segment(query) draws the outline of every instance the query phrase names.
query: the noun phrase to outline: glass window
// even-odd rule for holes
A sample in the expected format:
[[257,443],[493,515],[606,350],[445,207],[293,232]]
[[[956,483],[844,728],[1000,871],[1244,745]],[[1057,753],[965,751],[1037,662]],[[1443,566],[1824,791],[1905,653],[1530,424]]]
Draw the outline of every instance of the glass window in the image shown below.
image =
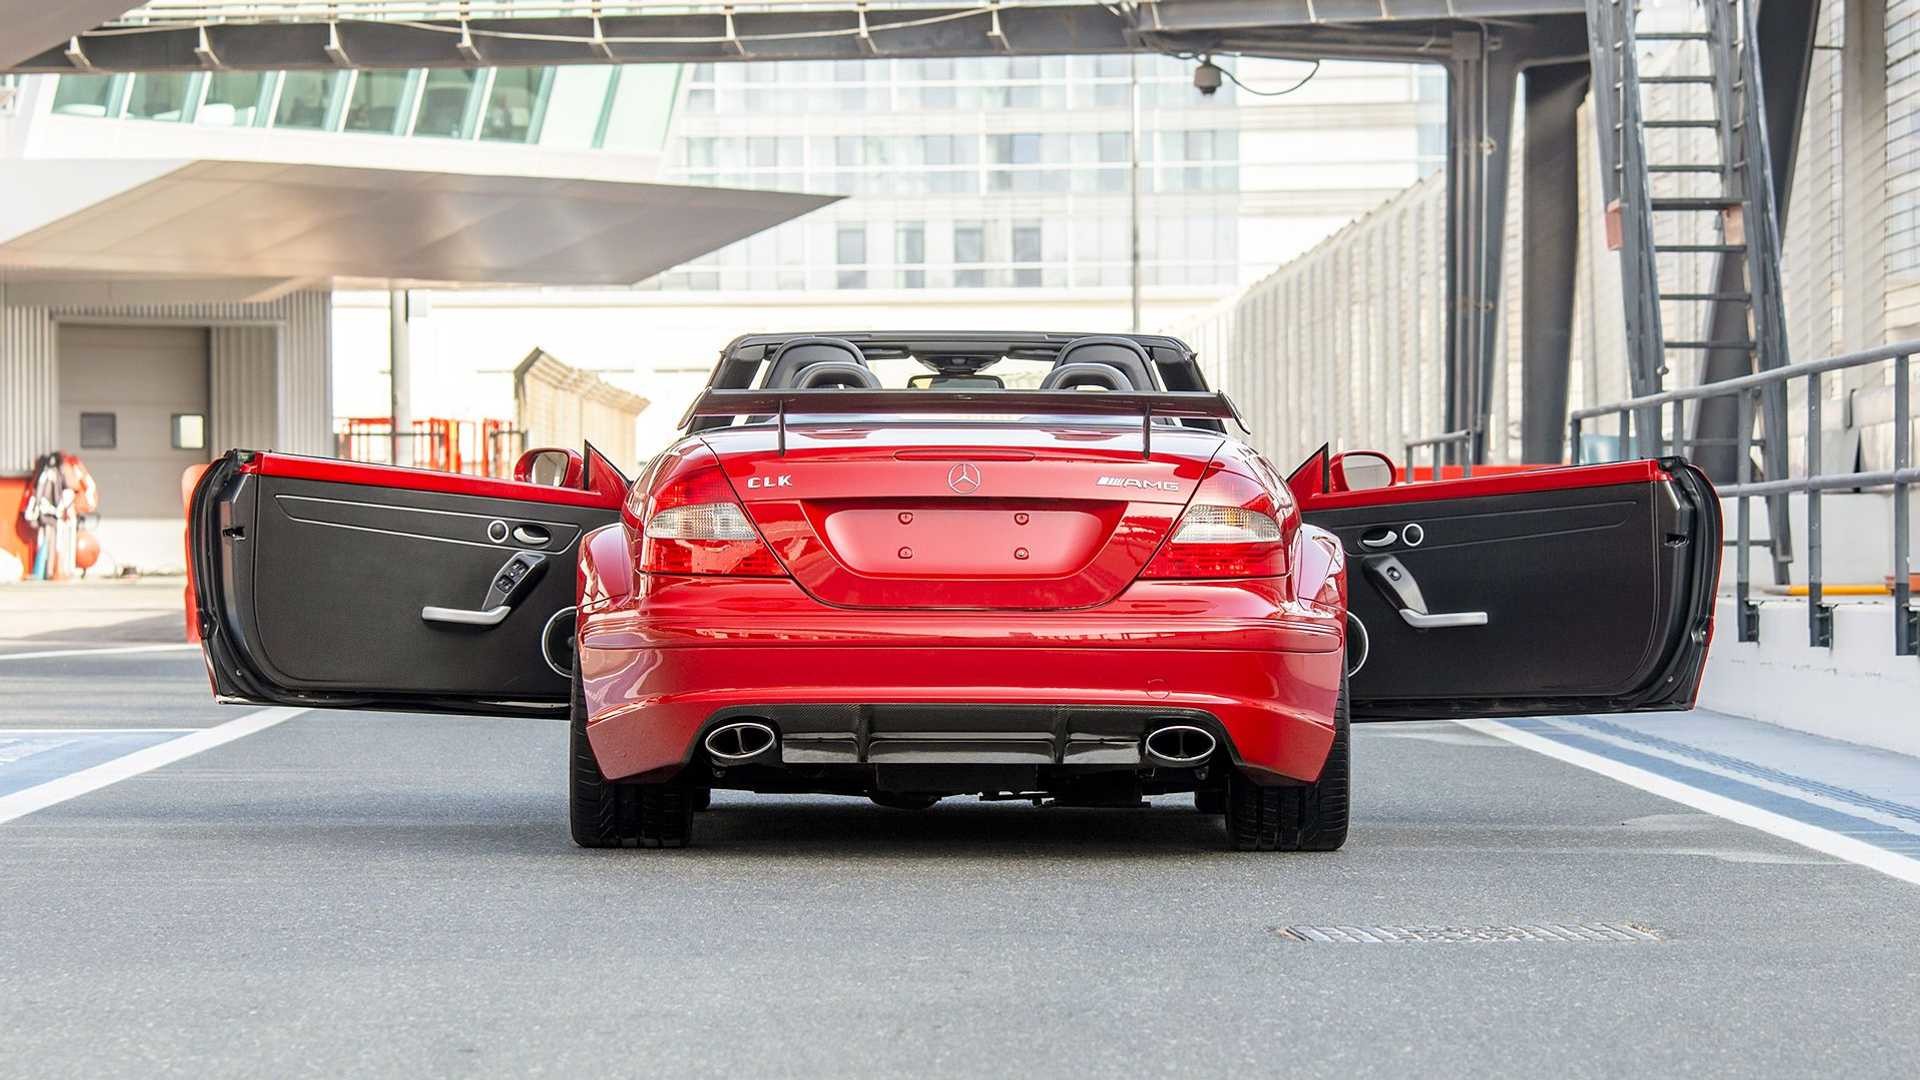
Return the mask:
[[536,135],[543,101],[543,92],[552,68],[537,67],[501,69],[496,71],[480,134],[483,139],[514,142],[526,142]]
[[206,433],[206,416],[202,414],[171,414],[171,447],[177,450],[203,450],[207,448]]
[[434,69],[428,72],[421,93],[421,104],[414,130],[415,134],[439,137],[464,138],[471,132],[468,126],[468,105],[480,73],[474,70]]
[[1042,226],[1037,222],[1017,223],[1012,230],[1012,261],[1019,265],[1014,270],[1014,285],[1022,287],[1037,287],[1041,285],[1042,271],[1039,265],[1042,261]]
[[[953,247],[955,265],[985,262],[985,229],[981,223],[957,223],[954,228]],[[983,287],[986,282],[984,270],[955,270],[954,283],[957,287]]]
[[117,449],[117,413],[83,412],[80,415],[80,440],[82,449]]
[[281,127],[308,129],[319,129],[325,127],[336,81],[341,77],[338,73],[316,72],[288,72],[282,76],[282,85],[274,117],[274,125]]
[[201,125],[246,127],[255,125],[259,116],[261,98],[269,77],[265,73],[220,71],[209,75],[206,97],[195,114],[195,122]]
[[51,112],[57,115],[102,117],[114,115],[117,111],[116,91],[120,84],[118,77],[110,75],[79,76],[64,75],[59,77]]
[[570,66],[555,70],[552,77],[537,139],[540,145],[574,149],[588,148],[594,145],[601,119],[606,110],[609,88],[617,68],[598,66]]
[[925,264],[925,229],[923,223],[915,222],[910,223],[902,222],[896,228],[895,261],[903,268],[898,271],[897,286],[904,288],[924,288],[926,284],[926,274],[924,269],[915,269]]
[[141,74],[134,76],[126,116],[163,121],[178,121],[184,118],[187,106],[189,83],[193,76],[185,74]]
[[[866,288],[867,276],[864,268],[866,261],[866,228],[863,224],[857,225],[841,224],[836,231],[836,262],[842,269],[837,272],[836,287],[844,289]],[[861,269],[844,269],[851,266]]]
[[360,71],[355,79],[346,111],[344,129],[348,131],[392,134],[403,133],[406,125],[402,110],[408,102],[408,92],[411,75],[407,70]]
[[[623,65],[608,110],[605,134],[600,143],[604,148],[657,154],[664,147],[677,96],[679,64]],[[694,103],[689,95],[689,109],[694,110]]]

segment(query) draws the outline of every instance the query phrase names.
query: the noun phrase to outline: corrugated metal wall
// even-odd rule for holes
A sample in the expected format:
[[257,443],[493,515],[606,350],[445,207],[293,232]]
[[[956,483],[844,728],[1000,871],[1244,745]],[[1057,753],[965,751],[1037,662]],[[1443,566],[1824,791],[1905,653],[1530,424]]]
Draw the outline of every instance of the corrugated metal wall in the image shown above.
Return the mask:
[[[35,455],[53,447],[57,436],[57,322],[158,323],[225,327],[213,335],[213,439],[223,444],[315,454],[331,454],[331,293],[306,289],[267,303],[174,304],[85,307],[34,307],[6,305],[0,291],[0,473],[25,471]],[[258,366],[265,363],[274,377],[263,383]],[[235,438],[222,431],[222,407]]]
[[29,470],[35,458],[53,448],[57,438],[57,411],[58,393],[54,323],[47,308],[6,305],[4,286],[0,286],[0,473],[17,473]]
[[278,446],[281,416],[278,392],[279,328],[272,326],[249,325],[216,327],[210,332],[210,446],[216,453],[229,448],[270,448]]
[[1198,350],[1211,382],[1227,390],[1247,417],[1258,446],[1284,468],[1327,441],[1339,446],[1397,446],[1406,438],[1439,430],[1441,357],[1443,353],[1445,187],[1443,176],[1435,174],[1249,288],[1242,295],[1173,330]]

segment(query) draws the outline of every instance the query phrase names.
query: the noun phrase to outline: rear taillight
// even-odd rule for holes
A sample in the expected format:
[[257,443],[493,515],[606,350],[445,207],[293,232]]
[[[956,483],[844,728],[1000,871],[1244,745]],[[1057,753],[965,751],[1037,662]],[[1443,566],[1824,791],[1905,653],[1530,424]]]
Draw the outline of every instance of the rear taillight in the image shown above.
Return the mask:
[[1277,499],[1264,485],[1238,473],[1218,471],[1202,483],[1172,533],[1141,574],[1148,578],[1211,579],[1274,577],[1288,573],[1288,514],[1291,502]]
[[784,570],[762,539],[716,461],[707,453],[683,459],[664,471],[655,489],[643,500],[636,498],[629,503],[629,515],[640,532],[638,568],[645,573],[745,576],[784,576]]

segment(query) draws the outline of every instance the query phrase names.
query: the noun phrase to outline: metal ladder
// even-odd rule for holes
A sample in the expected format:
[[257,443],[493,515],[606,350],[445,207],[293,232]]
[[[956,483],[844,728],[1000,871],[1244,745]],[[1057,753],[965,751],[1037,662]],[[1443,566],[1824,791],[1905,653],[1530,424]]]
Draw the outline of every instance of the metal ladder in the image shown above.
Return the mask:
[[[1602,152],[1602,184],[1609,215],[1617,215],[1631,394],[1635,397],[1658,393],[1677,353],[1694,360],[1703,374],[1711,352],[1737,349],[1753,371],[1784,367],[1789,361],[1779,264],[1781,242],[1762,98],[1752,0],[1695,0],[1690,13],[1685,5],[1663,10],[1660,18],[1673,25],[1638,31],[1641,13],[1634,0],[1586,0],[1595,107]],[[1776,386],[1761,394],[1760,431],[1754,438],[1767,480],[1787,477],[1786,394]],[[1670,438],[1664,438],[1657,409],[1634,417],[1621,442],[1630,453],[1680,452],[1712,440],[1687,440],[1685,413],[1675,407]],[[1792,557],[1786,496],[1768,497],[1769,539],[1776,583],[1785,584]],[[1640,45],[1673,42],[1672,67],[1655,74],[1640,74]],[[1742,315],[1738,337],[1713,338],[1713,310],[1727,303]],[[1646,119],[1644,92],[1666,95],[1680,110],[1675,117]],[[1701,329],[1696,334],[1668,337],[1663,325],[1663,304]],[[1651,158],[1649,132],[1671,132],[1672,147]],[[1687,225],[1713,214],[1711,238],[1687,235]],[[1721,260],[1738,260],[1743,273],[1721,272]],[[1655,230],[1656,217],[1668,219],[1680,229]],[[1681,239],[1658,239],[1678,231]]]

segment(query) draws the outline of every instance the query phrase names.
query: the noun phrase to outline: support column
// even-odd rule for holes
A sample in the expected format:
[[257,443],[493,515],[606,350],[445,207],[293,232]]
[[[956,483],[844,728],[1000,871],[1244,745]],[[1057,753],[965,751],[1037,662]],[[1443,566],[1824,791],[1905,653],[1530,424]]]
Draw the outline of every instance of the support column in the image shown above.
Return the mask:
[[1886,0],[1846,0],[1844,13],[1845,39],[1841,62],[1842,80],[1842,220],[1857,226],[1846,234],[1843,274],[1842,344],[1848,350],[1870,349],[1886,342],[1886,232],[1874,218],[1886,203],[1888,120]]
[[1528,463],[1560,463],[1563,459],[1568,410],[1574,297],[1579,248],[1579,139],[1577,112],[1587,93],[1591,70],[1586,62],[1537,66],[1525,71],[1526,144],[1524,154],[1522,284],[1521,460]]
[[1512,52],[1491,48],[1491,35],[1485,30],[1455,32],[1449,66],[1448,304],[1449,334],[1445,373],[1445,424],[1448,430],[1470,429],[1475,433],[1467,455],[1471,461],[1484,461],[1486,430],[1490,422],[1497,308],[1499,299],[1517,66]]
[[414,440],[402,436],[411,426],[411,374],[409,298],[406,290],[391,290],[389,296],[390,310],[390,418],[392,435],[390,461],[396,465],[412,465],[414,460]]

